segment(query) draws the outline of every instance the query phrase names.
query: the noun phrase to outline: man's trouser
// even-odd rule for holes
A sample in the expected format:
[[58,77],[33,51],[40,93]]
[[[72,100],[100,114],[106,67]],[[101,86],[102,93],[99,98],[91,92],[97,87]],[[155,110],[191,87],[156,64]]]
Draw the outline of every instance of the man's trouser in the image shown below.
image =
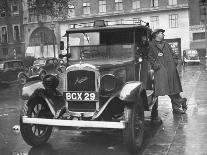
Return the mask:
[[172,109],[174,110],[178,109],[182,107],[182,104],[181,99],[182,99],[179,93],[178,94],[170,95],[169,96],[171,100],[172,105]]

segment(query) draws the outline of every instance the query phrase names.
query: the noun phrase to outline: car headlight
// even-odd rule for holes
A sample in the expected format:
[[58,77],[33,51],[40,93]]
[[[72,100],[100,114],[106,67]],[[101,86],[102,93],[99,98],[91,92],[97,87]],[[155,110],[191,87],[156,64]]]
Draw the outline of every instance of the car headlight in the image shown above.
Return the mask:
[[59,80],[57,76],[50,74],[46,75],[43,79],[43,83],[44,87],[48,90],[52,90],[56,89],[59,83]]
[[114,75],[110,74],[105,74],[107,75],[103,75],[101,78],[100,84],[101,83],[100,89],[103,94],[106,94],[111,93],[115,90],[117,85],[117,81]]

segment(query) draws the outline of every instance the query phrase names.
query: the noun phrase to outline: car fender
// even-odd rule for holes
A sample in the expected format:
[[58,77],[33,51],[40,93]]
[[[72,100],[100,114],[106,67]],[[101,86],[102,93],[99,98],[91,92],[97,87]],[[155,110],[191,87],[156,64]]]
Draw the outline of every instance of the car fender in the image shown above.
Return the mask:
[[60,92],[57,91],[57,90],[53,93],[49,92],[51,93],[47,92],[44,88],[39,88],[35,90],[29,98],[27,102],[27,106],[32,103],[32,101],[36,100],[34,101],[36,102],[41,101],[41,100],[45,102],[49,108],[51,112],[54,115],[52,116],[56,116],[56,113],[65,106],[65,101],[63,97]]
[[28,100],[32,94],[33,94],[35,90],[42,88],[44,89],[44,87],[42,81],[32,81],[27,83],[23,86],[22,87],[21,89],[20,87],[20,94],[22,99],[24,100]]
[[133,102],[137,100],[138,97],[141,97],[144,105],[144,109],[147,110],[149,109],[148,104],[147,98],[146,91],[143,87],[143,86],[142,82],[138,81],[130,81],[126,83],[122,88],[119,94],[119,99],[123,101],[129,102]]

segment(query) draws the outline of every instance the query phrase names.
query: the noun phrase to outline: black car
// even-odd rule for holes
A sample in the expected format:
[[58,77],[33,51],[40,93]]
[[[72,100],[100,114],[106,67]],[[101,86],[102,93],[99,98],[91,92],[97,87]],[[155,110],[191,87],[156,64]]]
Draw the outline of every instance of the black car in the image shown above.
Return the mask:
[[18,79],[19,73],[22,72],[26,72],[27,69],[26,68],[24,65],[24,63],[20,60],[6,60],[4,61],[0,61],[0,83],[4,83],[9,84],[16,82]]
[[200,64],[200,62],[199,55],[197,50],[187,49],[189,50],[184,50],[183,53],[183,65],[187,64],[188,63],[193,63]]
[[45,58],[39,58],[34,61],[33,66],[29,67],[28,72],[20,72],[22,73],[18,76],[19,78],[19,83],[23,85],[24,84],[28,81],[38,80],[42,80],[46,74],[57,74],[57,70],[63,65],[64,65],[64,63],[63,61],[53,57]]
[[[154,80],[153,71],[147,59],[148,40],[152,30],[146,25],[140,24],[136,25],[132,24],[122,25],[107,25],[102,21],[97,26],[91,27],[74,28],[67,31],[65,36],[69,39],[69,37],[80,38],[76,40],[86,39],[87,45],[81,44],[85,41],[81,41],[79,46],[67,45],[67,53],[70,53],[70,57],[71,66],[63,68],[55,75],[49,74],[44,77],[42,81],[26,83],[22,89],[22,98],[27,101],[22,110],[20,120],[20,127],[22,135],[26,143],[33,146],[41,145],[47,141],[51,134],[53,126],[61,128],[64,127],[71,130],[93,130],[102,129],[106,130],[115,129],[123,131],[123,139],[129,151],[134,152],[139,151],[142,145],[144,136],[144,111],[151,111],[152,121],[157,120],[158,116],[158,109],[157,111],[158,102],[157,98],[154,94]],[[142,38],[146,39],[144,44]]]

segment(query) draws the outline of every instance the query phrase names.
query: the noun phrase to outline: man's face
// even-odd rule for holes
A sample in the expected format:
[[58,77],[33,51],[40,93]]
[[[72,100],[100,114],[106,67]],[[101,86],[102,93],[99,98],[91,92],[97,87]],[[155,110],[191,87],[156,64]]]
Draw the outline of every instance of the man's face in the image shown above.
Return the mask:
[[159,40],[163,40],[165,35],[164,34],[163,32],[159,32],[156,34],[156,38]]

